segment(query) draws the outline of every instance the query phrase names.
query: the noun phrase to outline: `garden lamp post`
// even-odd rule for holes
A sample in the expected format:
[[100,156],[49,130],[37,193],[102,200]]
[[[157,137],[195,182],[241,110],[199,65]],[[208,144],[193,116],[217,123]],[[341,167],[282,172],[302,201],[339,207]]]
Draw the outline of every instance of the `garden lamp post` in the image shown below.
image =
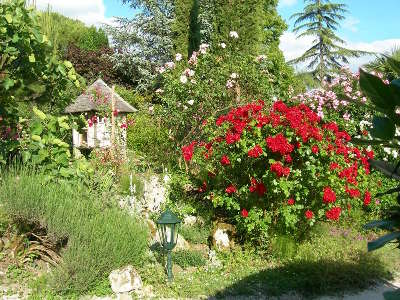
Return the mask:
[[167,273],[169,282],[171,282],[173,278],[172,269],[172,263],[171,252],[176,245],[178,236],[178,230],[181,220],[173,213],[168,209],[162,213],[160,217],[157,221],[157,224],[159,235],[163,249],[167,251]]

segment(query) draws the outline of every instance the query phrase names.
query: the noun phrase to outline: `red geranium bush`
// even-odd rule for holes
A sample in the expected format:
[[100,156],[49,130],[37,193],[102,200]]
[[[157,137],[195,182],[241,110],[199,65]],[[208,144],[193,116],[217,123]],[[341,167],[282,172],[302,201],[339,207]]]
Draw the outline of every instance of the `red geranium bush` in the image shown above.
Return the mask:
[[254,235],[267,232],[272,227],[292,231],[305,230],[317,220],[337,221],[350,214],[353,209],[370,208],[376,204],[371,199],[371,191],[375,192],[375,185],[369,177],[370,170],[368,159],[373,157],[373,152],[358,148],[352,144],[349,134],[341,130],[336,123],[323,123],[318,115],[304,104],[289,107],[281,101],[275,102],[270,112],[265,109],[263,101],[255,102],[233,109],[227,114],[204,123],[203,131],[206,141],[195,141],[182,148],[183,157],[187,161],[194,179],[198,184],[198,191],[206,201],[211,201],[214,207],[235,219],[238,227],[244,233]]

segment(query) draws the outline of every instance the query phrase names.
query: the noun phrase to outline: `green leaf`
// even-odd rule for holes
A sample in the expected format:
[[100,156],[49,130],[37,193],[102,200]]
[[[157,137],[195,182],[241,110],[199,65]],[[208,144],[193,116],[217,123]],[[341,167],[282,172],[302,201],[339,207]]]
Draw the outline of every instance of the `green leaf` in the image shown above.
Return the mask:
[[64,61],[64,65],[68,68],[71,69],[73,66],[71,62],[69,61]]
[[396,231],[383,236],[379,238],[374,241],[370,242],[368,242],[368,252],[373,251],[382,247],[388,243],[396,239],[400,238],[400,231]]
[[43,125],[38,121],[36,122],[34,122],[30,127],[31,134],[36,135],[41,135],[43,131]]
[[395,103],[392,98],[393,96],[391,91],[388,85],[384,84],[380,78],[376,76],[370,74],[360,69],[360,87],[363,93],[378,107],[382,109],[392,109],[395,107]]
[[381,171],[383,174],[391,178],[393,178],[397,180],[400,180],[400,175],[399,170],[396,170],[396,174],[395,171],[396,167],[389,163],[388,162],[371,159],[369,162],[370,165],[377,170]]
[[33,111],[35,114],[37,116],[42,120],[46,119],[46,114],[44,113],[36,107],[33,107]]
[[29,62],[33,63],[36,62],[35,55],[32,53],[33,54],[29,55]]
[[3,82],[3,87],[4,85],[5,90],[8,90],[15,85],[15,81],[12,79],[8,77],[6,77]]
[[394,123],[390,118],[386,117],[374,116],[373,121],[373,127],[370,132],[373,137],[385,140],[389,140],[393,139],[395,135],[396,127]]
[[13,19],[11,15],[10,14],[6,14],[5,17],[5,18],[8,23],[12,23]]
[[32,135],[31,138],[32,140],[37,142],[41,142],[41,137],[37,135]]
[[38,83],[40,82],[34,82],[36,83],[32,83],[27,86],[28,88],[28,89],[37,94],[43,94],[45,92],[46,88],[46,86],[42,84]]
[[23,151],[22,154],[22,158],[24,163],[26,163],[31,157],[31,153],[28,151]]

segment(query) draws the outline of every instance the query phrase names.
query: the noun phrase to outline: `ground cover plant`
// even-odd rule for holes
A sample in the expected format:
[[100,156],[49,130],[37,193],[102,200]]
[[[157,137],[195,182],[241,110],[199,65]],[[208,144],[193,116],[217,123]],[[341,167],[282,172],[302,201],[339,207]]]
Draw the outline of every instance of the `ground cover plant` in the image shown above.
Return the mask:
[[101,198],[97,198],[98,194],[82,184],[72,182],[46,183],[44,174],[23,170],[19,172],[10,171],[2,174],[0,189],[0,202],[4,210],[14,222],[31,225],[34,229],[44,229],[49,237],[56,243],[62,241],[66,245],[61,251],[62,262],[52,271],[51,284],[55,291],[62,292],[74,292],[83,293],[92,289],[109,275],[112,270],[127,264],[138,266],[142,265],[147,247],[147,229],[140,221],[106,202]]

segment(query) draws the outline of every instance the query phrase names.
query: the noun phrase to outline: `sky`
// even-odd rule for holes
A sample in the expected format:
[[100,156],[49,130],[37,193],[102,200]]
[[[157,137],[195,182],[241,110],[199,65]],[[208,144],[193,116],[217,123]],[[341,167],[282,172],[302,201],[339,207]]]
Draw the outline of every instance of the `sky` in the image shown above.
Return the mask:
[[[381,53],[389,51],[397,46],[400,47],[400,19],[398,14],[400,6],[400,0],[334,0],[331,2],[336,2],[345,3],[348,7],[349,13],[346,14],[346,18],[338,32],[339,36],[346,41],[348,49],[349,48]],[[61,13],[67,16],[81,20],[87,24],[99,26],[103,23],[112,23],[114,17],[133,17],[136,12],[127,5],[123,5],[121,0],[36,0],[37,8],[45,8],[49,3],[53,10]],[[288,60],[299,56],[311,46],[312,38],[305,38],[297,39],[295,34],[291,31],[293,28],[293,20],[289,19],[293,13],[301,12],[304,6],[304,0],[279,0],[278,11],[289,26],[288,30],[282,35],[281,40],[280,47],[285,56]],[[354,71],[361,65],[369,61],[375,57],[372,56],[365,56],[361,58],[351,60],[350,66]]]

